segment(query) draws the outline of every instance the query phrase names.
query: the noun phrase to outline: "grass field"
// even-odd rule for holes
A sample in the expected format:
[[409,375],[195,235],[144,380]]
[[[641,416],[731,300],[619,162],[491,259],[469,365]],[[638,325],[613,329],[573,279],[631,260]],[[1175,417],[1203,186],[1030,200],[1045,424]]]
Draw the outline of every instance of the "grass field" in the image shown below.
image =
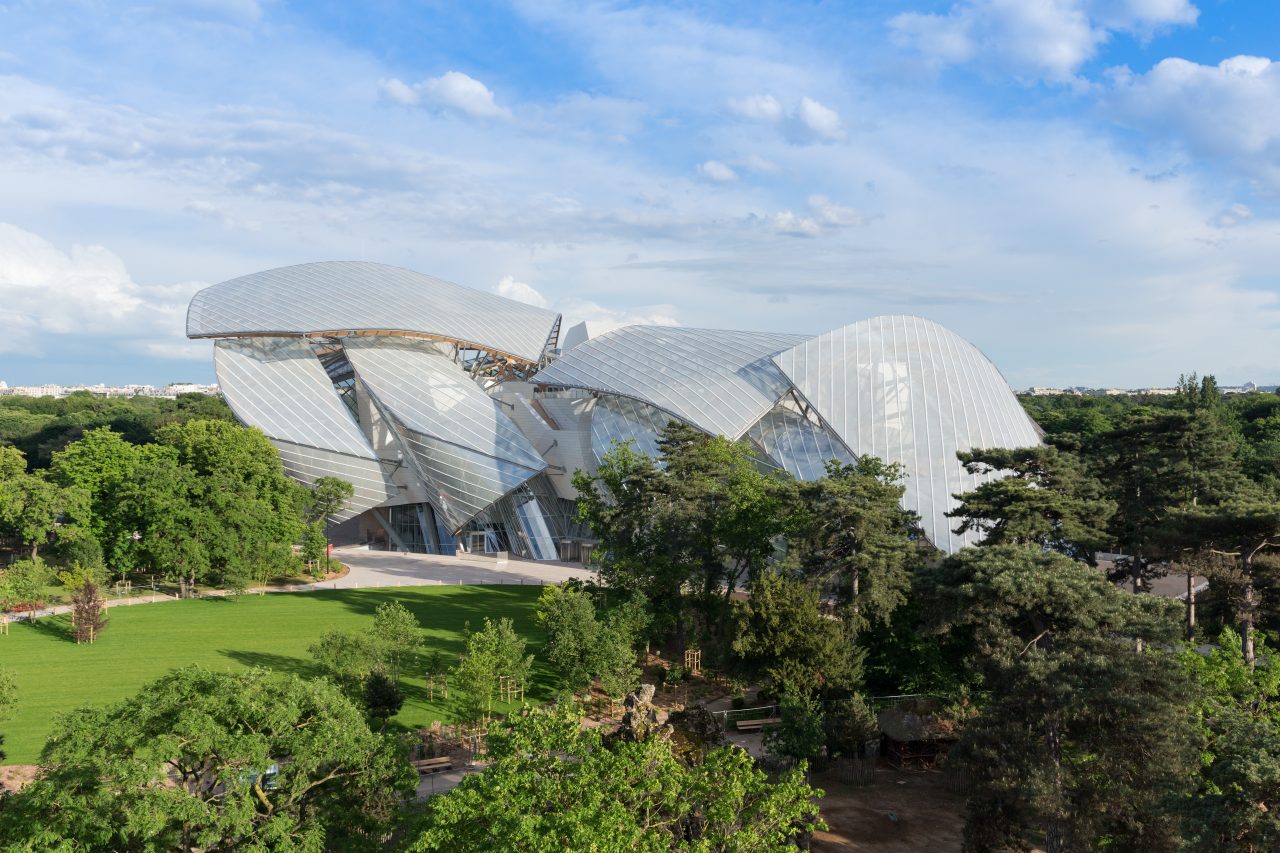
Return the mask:
[[[181,665],[198,664],[213,670],[234,671],[257,665],[310,677],[317,674],[306,648],[329,629],[358,630],[370,624],[377,605],[396,600],[412,611],[424,629],[426,655],[437,649],[456,662],[466,623],[479,630],[485,617],[512,617],[517,631],[529,641],[528,651],[536,655],[543,639],[533,617],[539,587],[508,585],[503,586],[430,586],[406,588],[343,590],[243,596],[238,599],[202,599],[110,608],[110,624],[96,644],[77,646],[69,637],[69,616],[59,616],[11,625],[9,636],[0,636],[0,665],[14,672],[19,690],[17,714],[0,724],[5,737],[6,764],[35,763],[56,714],[81,706],[104,704],[136,693],[140,686]],[[455,720],[455,713],[441,698],[429,704],[420,663],[403,680],[407,703],[394,721],[411,728]],[[526,698],[536,701],[552,696],[551,673],[539,660]]]

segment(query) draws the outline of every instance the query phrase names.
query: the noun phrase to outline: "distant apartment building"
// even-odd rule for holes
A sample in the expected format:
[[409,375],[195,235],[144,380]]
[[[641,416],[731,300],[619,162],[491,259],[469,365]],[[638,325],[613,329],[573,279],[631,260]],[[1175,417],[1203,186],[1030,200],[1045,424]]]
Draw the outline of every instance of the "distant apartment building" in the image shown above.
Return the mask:
[[136,396],[173,399],[180,394],[191,393],[217,395],[219,391],[217,384],[175,383],[160,387],[142,384],[110,386],[104,384],[63,386],[55,384],[23,385],[10,386],[0,379],[0,396],[21,396],[62,398],[74,393],[84,392],[103,397],[132,397]]

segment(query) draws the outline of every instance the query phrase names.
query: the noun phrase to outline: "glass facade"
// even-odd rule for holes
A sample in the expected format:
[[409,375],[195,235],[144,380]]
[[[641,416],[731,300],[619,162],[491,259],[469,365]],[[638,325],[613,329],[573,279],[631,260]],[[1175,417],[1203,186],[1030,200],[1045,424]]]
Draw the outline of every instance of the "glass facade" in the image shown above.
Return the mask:
[[629,325],[585,340],[547,363],[560,334],[557,314],[406,270],[376,264],[334,261],[265,271],[204,289],[193,298],[188,315],[188,335],[217,338],[213,362],[225,397],[243,423],[261,429],[278,449],[287,472],[305,483],[327,474],[350,481],[356,494],[338,521],[370,511],[389,546],[447,554],[462,547],[550,560],[587,552],[592,536],[575,518],[573,472],[593,468],[615,443],[631,442],[638,451],[656,456],[658,434],[674,418],[710,434],[748,441],[760,462],[801,479],[819,479],[829,461],[851,462],[863,454],[901,464],[907,475],[903,505],[919,514],[927,537],[948,553],[972,541],[955,535],[947,515],[959,493],[1000,474],[969,475],[956,458],[957,452],[982,447],[1014,447],[1038,444],[1041,436],[996,368],[976,348],[937,324],[917,317],[876,317],[815,336]]

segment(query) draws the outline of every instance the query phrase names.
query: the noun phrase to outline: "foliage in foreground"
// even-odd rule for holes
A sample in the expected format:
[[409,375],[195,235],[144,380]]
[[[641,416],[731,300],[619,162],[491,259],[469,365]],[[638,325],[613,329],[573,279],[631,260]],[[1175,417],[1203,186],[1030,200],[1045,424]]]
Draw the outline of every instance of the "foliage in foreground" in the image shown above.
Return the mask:
[[[1193,770],[1196,739],[1186,707],[1194,689],[1178,659],[1153,644],[1171,644],[1178,630],[1177,605],[1151,596],[1135,596],[1116,589],[1101,574],[1083,564],[1036,547],[1006,545],[964,550],[922,575],[921,589],[940,630],[971,632],[975,651],[971,664],[981,675],[990,697],[978,718],[968,725],[951,757],[966,766],[974,779],[964,828],[966,851],[1026,850],[1026,839],[1042,830],[1048,851],[1113,849],[1169,852],[1178,848],[1177,821],[1166,803],[1183,789]],[[1150,642],[1146,651],[1137,650],[1135,638]]]
[[190,668],[176,671],[143,688],[136,697],[104,708],[84,708],[61,717],[42,755],[39,777],[0,808],[0,836],[12,851],[237,850],[316,851],[329,848],[376,849],[417,778],[394,742],[370,731],[360,711],[328,683],[274,675],[262,669],[233,675]]
[[700,764],[684,764],[674,756],[671,743],[660,738],[607,744],[598,729],[581,730],[578,720],[565,709],[527,712],[491,729],[488,746],[494,763],[486,772],[467,777],[457,789],[431,799],[424,815],[423,830],[411,849],[420,853],[432,851],[503,853],[558,853],[565,850],[592,850],[600,853],[658,851],[738,851],[742,853],[789,850],[791,839],[822,826],[814,799],[822,794],[806,784],[799,769],[770,784],[747,753],[736,746],[711,750]]

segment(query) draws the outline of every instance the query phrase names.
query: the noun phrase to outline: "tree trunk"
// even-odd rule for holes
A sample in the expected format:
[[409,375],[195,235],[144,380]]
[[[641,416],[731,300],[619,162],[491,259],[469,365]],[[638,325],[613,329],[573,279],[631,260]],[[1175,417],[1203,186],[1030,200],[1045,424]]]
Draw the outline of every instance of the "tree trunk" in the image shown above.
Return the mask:
[[1193,572],[1189,570],[1186,575],[1187,583],[1187,639],[1189,642],[1194,641],[1196,630],[1196,605]]
[[1255,663],[1255,642],[1253,634],[1254,616],[1256,605],[1254,588],[1246,568],[1246,581],[1241,614],[1240,631],[1243,657],[1247,665],[1252,668]]
[[[1046,724],[1046,741],[1051,763],[1052,783],[1055,794],[1055,812],[1060,812],[1060,805],[1062,801],[1061,736],[1057,718],[1051,714]],[[1066,833],[1063,819],[1060,813],[1056,813],[1046,820],[1045,833],[1045,843],[1046,853],[1066,853]]]
[[[1131,558],[1131,572],[1132,592],[1135,594],[1141,594],[1140,584],[1142,561],[1142,557],[1140,553]],[[1143,639],[1139,638],[1135,641],[1135,648],[1140,653],[1144,651],[1145,645]]]

